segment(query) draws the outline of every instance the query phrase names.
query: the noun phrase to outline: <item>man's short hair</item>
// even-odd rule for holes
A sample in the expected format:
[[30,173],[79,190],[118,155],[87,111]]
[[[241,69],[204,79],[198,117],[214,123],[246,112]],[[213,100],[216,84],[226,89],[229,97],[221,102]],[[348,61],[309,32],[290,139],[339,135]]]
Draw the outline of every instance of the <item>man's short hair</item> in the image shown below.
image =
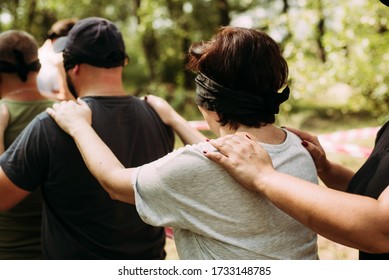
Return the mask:
[[38,45],[34,37],[30,34],[24,31],[18,30],[11,30],[0,33],[0,61],[9,62],[7,63],[15,64],[18,62],[15,56],[15,50],[23,54],[24,60],[26,64],[29,64],[37,60],[38,60]]
[[17,30],[5,31],[7,32],[0,33],[0,73],[13,73],[17,74],[22,81],[25,82],[28,80],[28,74],[31,72],[39,72],[41,65],[38,58],[38,46],[36,41],[33,36],[32,36],[26,32]]
[[72,27],[74,26],[77,21],[77,19],[75,18],[68,18],[70,19],[66,19],[60,20],[58,21],[53,24],[48,32],[48,38],[52,40],[60,37],[67,36]]

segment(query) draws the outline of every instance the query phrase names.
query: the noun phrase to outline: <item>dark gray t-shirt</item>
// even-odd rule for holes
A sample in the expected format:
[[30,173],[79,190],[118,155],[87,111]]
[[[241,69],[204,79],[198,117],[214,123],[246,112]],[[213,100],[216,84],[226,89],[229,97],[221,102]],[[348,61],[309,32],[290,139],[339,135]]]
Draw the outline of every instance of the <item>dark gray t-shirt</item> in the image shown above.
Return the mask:
[[[0,158],[0,165],[11,181],[24,190],[31,191],[41,185],[43,200],[43,229],[42,236],[44,257],[50,259],[161,259],[165,257],[164,247],[165,241],[164,229],[147,225],[140,219],[134,206],[112,200],[88,170],[72,138],[60,129],[54,121],[45,112],[35,118]],[[91,97],[83,98],[92,109],[92,126],[125,167],[136,167],[160,158],[172,150],[174,141],[174,135],[171,129],[164,125],[155,112],[145,102],[134,97],[125,96],[121,97]]]

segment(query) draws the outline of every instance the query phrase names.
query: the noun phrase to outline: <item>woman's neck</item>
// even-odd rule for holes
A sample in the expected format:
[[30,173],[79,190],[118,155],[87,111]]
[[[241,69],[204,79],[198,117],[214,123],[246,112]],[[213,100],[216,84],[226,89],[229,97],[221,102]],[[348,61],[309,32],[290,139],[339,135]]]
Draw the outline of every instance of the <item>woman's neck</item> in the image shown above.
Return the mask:
[[237,130],[233,130],[225,126],[220,128],[220,135],[223,136],[229,134],[236,134],[244,136],[249,134],[252,139],[253,140],[269,144],[280,144],[284,142],[286,138],[286,134],[285,131],[276,126],[272,124],[268,124],[259,128],[243,126],[241,125]]

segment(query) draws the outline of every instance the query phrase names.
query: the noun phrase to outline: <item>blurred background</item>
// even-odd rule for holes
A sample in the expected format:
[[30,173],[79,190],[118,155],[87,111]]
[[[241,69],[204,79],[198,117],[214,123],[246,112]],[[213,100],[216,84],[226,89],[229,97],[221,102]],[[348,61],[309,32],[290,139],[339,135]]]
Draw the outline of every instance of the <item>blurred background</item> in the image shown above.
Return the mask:
[[[11,29],[22,29],[34,35],[40,45],[44,43],[51,25],[58,20],[66,18],[104,17],[116,23],[124,35],[130,62],[125,68],[124,83],[129,94],[138,95],[154,94],[166,98],[187,120],[200,120],[201,116],[194,103],[194,75],[184,69],[187,50],[192,42],[208,40],[220,26],[232,25],[253,28],[267,32],[278,42],[289,65],[291,96],[290,100],[282,105],[276,124],[300,128],[316,134],[330,134],[337,131],[380,126],[388,119],[389,95],[389,9],[384,7],[378,0],[355,0],[343,1],[321,0],[116,0],[0,0],[0,32]],[[356,251],[320,238],[321,259],[357,259]],[[365,160],[364,156],[356,156],[346,152],[339,153],[333,152],[328,156],[356,170]],[[370,150],[374,143],[374,135],[362,139],[358,136],[346,138],[350,145]],[[175,258],[174,243],[169,240],[169,257]]]
[[290,101],[282,106],[279,122],[288,122],[311,129],[316,127],[315,117],[338,119],[347,114],[352,122],[351,117],[357,114],[358,120],[351,126],[362,125],[361,119],[382,122],[386,120],[389,102],[389,9],[385,8],[378,0],[358,0],[342,1],[320,0],[140,0],[0,0],[0,31],[12,29],[23,29],[34,35],[40,45],[44,42],[48,31],[53,23],[64,18],[99,16],[107,18],[116,23],[122,31],[126,41],[127,51],[131,59],[125,70],[125,84],[129,93],[139,95],[151,93],[167,98],[176,109],[189,119],[201,119],[193,100],[194,78],[193,74],[184,70],[186,51],[192,42],[208,40],[219,26],[231,25],[255,28],[267,32],[279,43],[290,66],[290,84],[292,95]]

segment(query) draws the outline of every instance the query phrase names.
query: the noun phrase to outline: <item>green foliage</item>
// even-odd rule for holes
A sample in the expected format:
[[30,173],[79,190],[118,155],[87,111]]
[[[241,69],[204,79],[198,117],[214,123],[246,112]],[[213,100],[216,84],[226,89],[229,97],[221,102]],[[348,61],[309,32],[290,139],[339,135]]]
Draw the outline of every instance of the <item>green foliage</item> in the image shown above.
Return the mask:
[[1,0],[0,5],[0,31],[11,29],[23,29],[33,34],[40,44],[44,42],[47,31],[54,22],[60,19],[72,17],[82,18],[92,16],[105,17],[117,23],[125,38],[128,53],[131,59],[124,72],[125,85],[129,92],[139,95],[152,93],[165,97],[182,113],[188,118],[201,118],[193,101],[193,74],[184,71],[186,52],[192,42],[208,40],[220,26],[228,24],[251,27],[266,31],[279,43],[289,64],[292,95],[291,100],[281,108],[283,116],[289,117],[299,111],[308,110],[306,105],[310,103],[313,109],[306,114],[309,119],[314,114],[324,117],[336,117],[338,113],[369,112],[375,117],[381,116],[385,119],[389,108],[389,8],[385,8],[378,0],[333,1],[329,0],[195,0],[92,0],[23,0],[7,1]]
[[[389,10],[377,1],[350,1],[340,7],[338,3],[331,1],[322,1],[323,11],[325,15],[326,31],[322,38],[327,57],[326,62],[321,62],[316,54],[317,50],[317,43],[315,37],[315,24],[318,20],[317,12],[313,10],[309,12],[301,11],[301,18],[311,12],[309,26],[313,27],[307,31],[307,35],[300,40],[291,40],[285,44],[285,54],[288,60],[291,71],[291,76],[294,95],[295,100],[310,100],[314,102],[320,102],[323,106],[327,103],[332,107],[346,112],[369,111],[375,116],[388,114],[389,80],[389,51],[388,47],[389,37]],[[329,91],[340,83],[349,86],[350,94],[347,100],[336,103],[337,97],[341,99],[345,92],[339,91],[329,95]],[[292,21],[293,26],[298,26],[298,21]]]

